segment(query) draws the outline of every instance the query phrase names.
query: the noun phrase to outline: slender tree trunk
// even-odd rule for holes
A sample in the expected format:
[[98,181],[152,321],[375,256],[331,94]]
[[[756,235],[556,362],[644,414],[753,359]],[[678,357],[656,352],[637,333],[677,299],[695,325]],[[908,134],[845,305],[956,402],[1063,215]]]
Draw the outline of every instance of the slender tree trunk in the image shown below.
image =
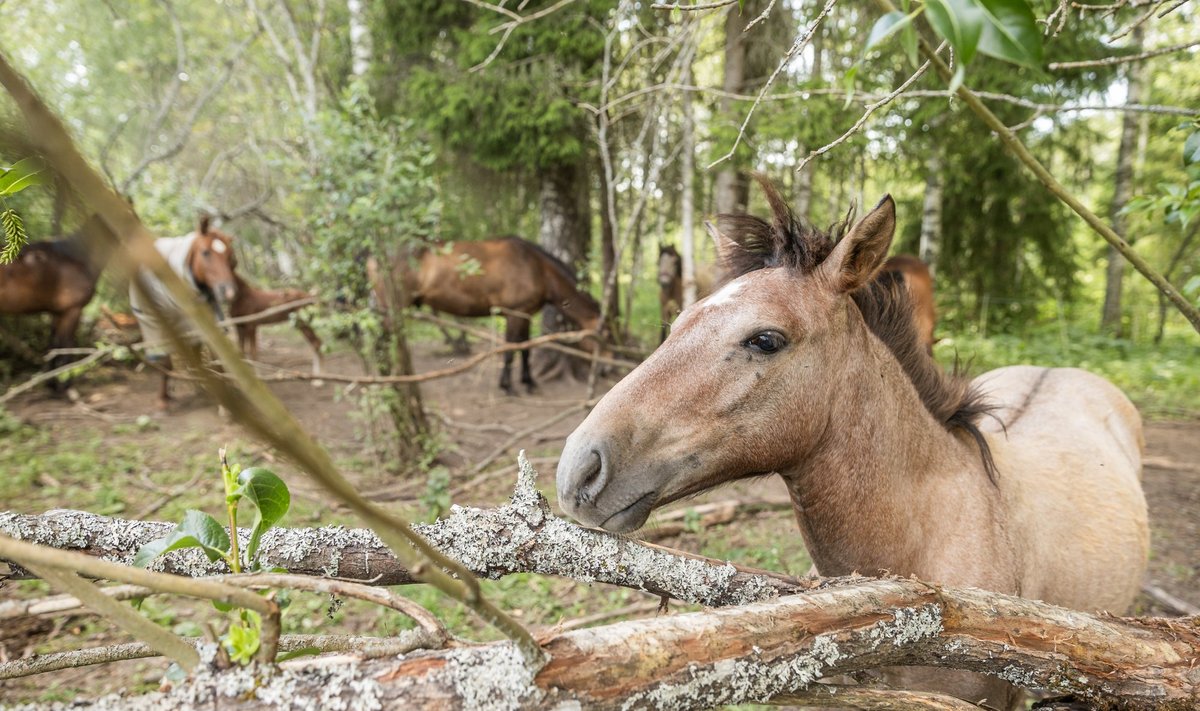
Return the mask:
[[[745,26],[754,15],[755,3],[749,3],[745,8],[739,3],[731,6],[726,15],[723,90],[730,94],[739,94],[743,92],[746,76],[747,48]],[[736,156],[724,163],[715,177],[714,195],[716,213],[744,212],[746,206],[742,195],[749,190],[738,170]],[[728,96],[723,96],[720,101],[720,111],[723,121],[736,129],[743,119],[738,110],[739,103]]]
[[[694,240],[694,154],[695,148],[692,97],[690,91],[682,91],[681,96],[682,111],[680,167],[681,175],[681,251],[683,288],[682,309],[690,306],[697,298]],[[682,74],[682,83],[689,86],[692,82],[692,69],[690,59],[685,65]]]
[[928,265],[931,275],[936,275],[936,268],[941,241],[942,229],[942,163],[940,153],[935,147],[928,157],[926,165],[926,182],[918,251],[920,259]]
[[[1131,198],[1138,127],[1137,114],[1125,113],[1123,117],[1110,219],[1114,231],[1124,239],[1126,235],[1126,220],[1122,210]],[[1119,338],[1125,336],[1121,315],[1122,285],[1126,261],[1111,244],[1108,250],[1105,297],[1100,326],[1101,330]],[[1127,66],[1127,91],[1126,104],[1138,104],[1142,98],[1144,65],[1135,61]],[[1140,24],[1132,33],[1131,50],[1136,51],[1142,46],[1143,30]]]
[[368,73],[373,60],[373,49],[368,16],[365,0],[347,0],[347,5],[349,20],[349,36],[352,62],[351,75],[355,78],[363,78]]
[[[616,229],[607,206],[608,195],[610,188],[603,168],[597,170],[599,181],[600,205],[601,253],[602,271],[601,284],[612,284],[608,296],[607,319],[610,324],[618,324],[620,316],[619,280],[612,277],[612,273],[618,266],[616,262]],[[614,205],[617,197],[614,193],[613,197]],[[618,331],[613,329],[614,334]]]
[[[551,166],[542,172],[539,205],[541,217],[539,235],[540,245],[567,264],[584,282],[586,275],[582,271],[591,241],[590,205],[587,199],[587,178],[585,165],[581,163]],[[534,353],[534,369],[539,380],[551,380],[565,376],[580,380],[586,379],[588,370],[587,362],[550,349],[540,349]],[[568,331],[573,328],[558,309],[548,305],[542,309],[542,333]]]

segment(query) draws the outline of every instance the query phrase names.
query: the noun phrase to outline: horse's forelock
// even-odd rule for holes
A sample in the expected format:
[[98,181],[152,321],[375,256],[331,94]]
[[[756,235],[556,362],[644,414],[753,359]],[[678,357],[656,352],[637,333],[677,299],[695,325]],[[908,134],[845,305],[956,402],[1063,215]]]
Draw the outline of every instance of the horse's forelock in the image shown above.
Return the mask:
[[[759,174],[754,174],[773,213],[771,221],[745,214],[722,214],[716,219],[719,232],[734,244],[722,255],[726,281],[759,269],[783,266],[808,274],[832,252],[834,242],[831,235],[797,219],[786,202],[769,180]],[[839,235],[844,229],[839,223],[830,230]]]

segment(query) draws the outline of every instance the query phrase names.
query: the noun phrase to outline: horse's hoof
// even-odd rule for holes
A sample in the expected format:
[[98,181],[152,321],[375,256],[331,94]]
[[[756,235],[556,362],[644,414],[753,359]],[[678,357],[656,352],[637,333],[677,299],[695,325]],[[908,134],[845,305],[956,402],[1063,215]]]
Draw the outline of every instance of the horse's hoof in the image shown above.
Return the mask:
[[320,388],[326,383],[321,379],[314,379],[310,381],[313,388]]
[[538,386],[533,383],[526,383],[525,385],[527,394],[532,395],[536,394],[538,391]]

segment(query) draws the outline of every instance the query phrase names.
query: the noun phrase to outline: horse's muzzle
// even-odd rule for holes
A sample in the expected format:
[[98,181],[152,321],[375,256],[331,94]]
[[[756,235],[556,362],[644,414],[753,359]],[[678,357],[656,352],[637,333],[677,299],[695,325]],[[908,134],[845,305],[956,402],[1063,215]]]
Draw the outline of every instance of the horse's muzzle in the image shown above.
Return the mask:
[[612,485],[613,467],[612,457],[607,455],[603,444],[585,442],[573,434],[568,439],[557,468],[556,481],[560,508],[583,524],[617,532],[627,532],[637,529],[644,523],[658,498],[656,490],[626,490],[626,487]]

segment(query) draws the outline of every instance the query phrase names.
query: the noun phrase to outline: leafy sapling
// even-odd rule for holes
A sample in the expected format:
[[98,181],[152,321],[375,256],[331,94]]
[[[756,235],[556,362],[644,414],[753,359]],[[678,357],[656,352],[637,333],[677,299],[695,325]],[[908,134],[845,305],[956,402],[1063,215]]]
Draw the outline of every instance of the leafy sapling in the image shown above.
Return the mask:
[[[228,462],[224,447],[219,452],[229,526],[228,532],[212,515],[196,510],[187,510],[182,521],[166,536],[142,546],[134,556],[133,564],[143,568],[161,555],[171,551],[187,548],[200,548],[211,561],[223,560],[233,573],[262,571],[258,556],[263,534],[282,519],[290,507],[290,493],[285,483],[269,469],[254,467],[239,470]],[[262,620],[259,614],[251,610],[242,609],[222,639],[232,661],[245,664],[251,660],[260,646]],[[240,549],[237,535],[239,506],[244,500],[255,510],[250,536],[244,549]],[[233,608],[215,601],[214,606],[224,612]]]

